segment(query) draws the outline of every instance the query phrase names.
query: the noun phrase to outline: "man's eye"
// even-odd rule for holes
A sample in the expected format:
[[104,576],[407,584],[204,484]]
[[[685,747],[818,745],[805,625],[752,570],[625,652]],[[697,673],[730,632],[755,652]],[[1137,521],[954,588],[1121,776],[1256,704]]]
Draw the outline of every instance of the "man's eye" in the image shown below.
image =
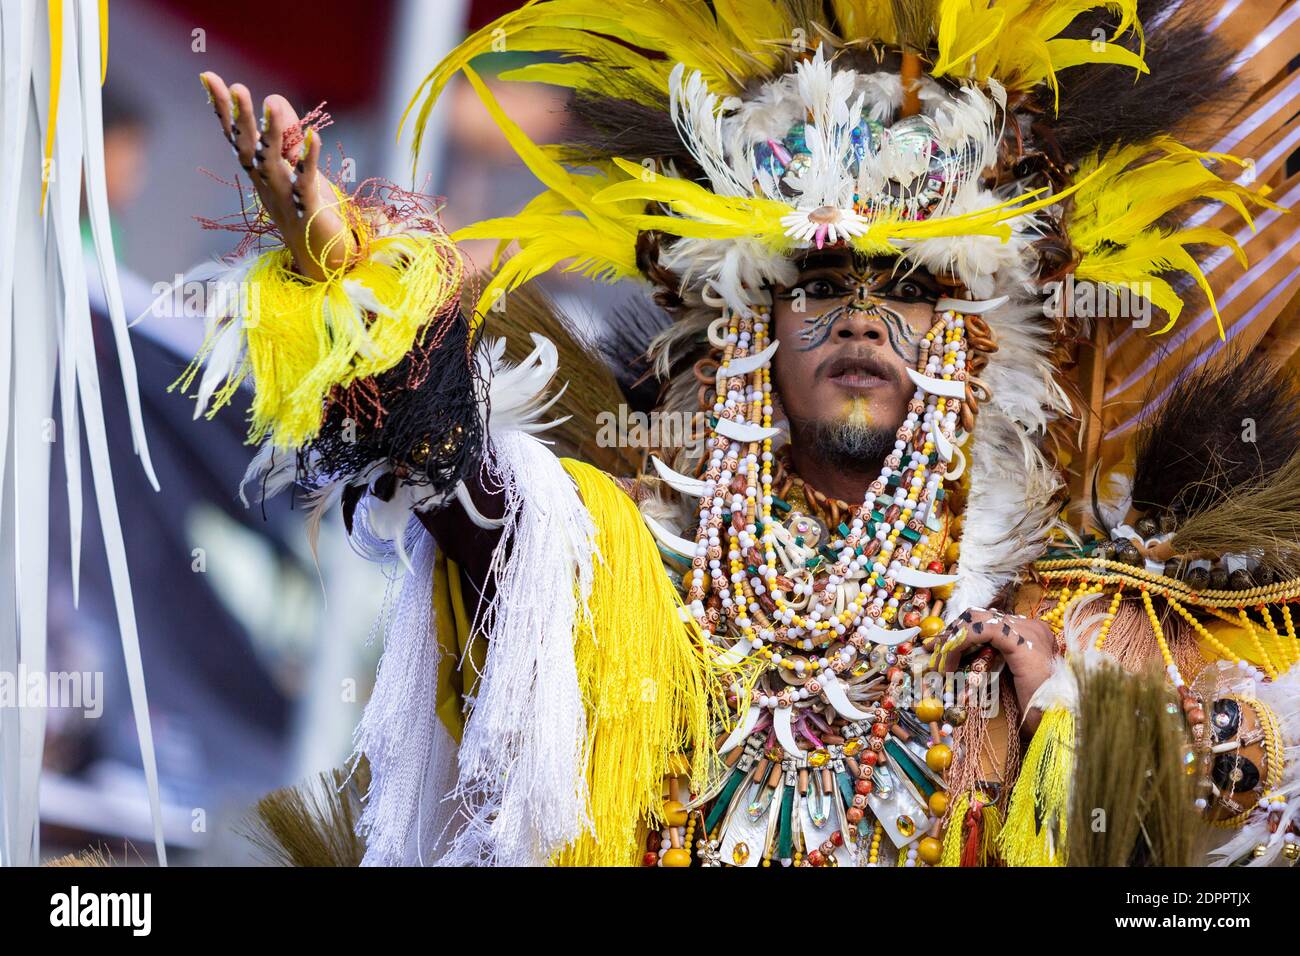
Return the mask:
[[804,284],[805,293],[808,297],[816,299],[823,299],[841,297],[845,292],[835,283],[828,279],[814,279]]
[[891,291],[891,296],[897,298],[907,300],[914,300],[925,298],[929,291],[923,286],[915,281],[907,280],[903,280],[894,285]]

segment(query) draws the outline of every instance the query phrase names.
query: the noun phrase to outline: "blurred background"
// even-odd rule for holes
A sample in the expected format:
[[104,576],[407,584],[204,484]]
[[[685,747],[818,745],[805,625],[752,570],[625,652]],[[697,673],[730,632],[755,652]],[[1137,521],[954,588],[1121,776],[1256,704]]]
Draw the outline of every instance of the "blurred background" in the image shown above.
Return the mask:
[[[420,170],[411,174],[409,130],[397,141],[400,116],[426,73],[463,36],[519,4],[501,0],[375,0],[363,6],[328,0],[309,5],[247,0],[212,4],[174,0],[115,0],[110,9],[107,80],[104,92],[108,189],[128,317],[143,316],[132,331],[149,443],[162,489],[154,494],[135,459],[105,319],[97,317],[105,404],[133,586],[163,795],[166,838],[173,864],[255,863],[258,858],[239,832],[253,802],[265,792],[343,763],[371,686],[380,646],[370,630],[390,586],[382,570],[350,552],[340,525],[322,530],[318,554],[312,555],[301,520],[286,497],[245,508],[237,496],[250,454],[240,408],[225,409],[214,421],[192,419],[192,402],[169,389],[200,345],[203,320],[177,295],[156,303],[160,291],[205,262],[234,250],[238,233],[203,228],[196,218],[219,219],[238,212],[237,164],[219,130],[197,75],[206,69],[249,86],[256,102],[278,91],[302,113],[322,103],[335,122],[323,134],[332,169],[364,180],[376,176],[450,198],[443,217],[448,227],[514,211],[539,190],[465,83],[450,88],[432,122]],[[43,857],[96,846],[123,863],[152,862],[151,826],[102,542],[89,533],[82,543],[79,607],[74,607],[66,513],[51,520],[50,670],[103,672],[102,716],[51,710],[41,801]],[[539,85],[492,84],[507,110],[537,142],[548,142],[562,121],[559,91]],[[577,320],[594,325],[621,293],[561,275],[547,280],[550,292]],[[67,506],[56,455],[51,509]],[[490,262],[491,246],[470,244],[466,252],[480,268]],[[489,73],[512,66],[507,53],[480,64]],[[98,517],[87,513],[82,527],[98,529]]]

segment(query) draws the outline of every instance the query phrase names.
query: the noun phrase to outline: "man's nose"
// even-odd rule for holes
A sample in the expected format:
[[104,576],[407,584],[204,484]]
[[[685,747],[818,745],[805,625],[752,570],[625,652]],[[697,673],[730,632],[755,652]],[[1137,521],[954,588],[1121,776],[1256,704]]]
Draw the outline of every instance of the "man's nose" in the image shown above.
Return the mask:
[[887,340],[883,321],[868,300],[863,307],[849,308],[846,320],[839,323],[836,330],[836,338],[842,341],[853,340],[864,340],[877,344],[882,344]]

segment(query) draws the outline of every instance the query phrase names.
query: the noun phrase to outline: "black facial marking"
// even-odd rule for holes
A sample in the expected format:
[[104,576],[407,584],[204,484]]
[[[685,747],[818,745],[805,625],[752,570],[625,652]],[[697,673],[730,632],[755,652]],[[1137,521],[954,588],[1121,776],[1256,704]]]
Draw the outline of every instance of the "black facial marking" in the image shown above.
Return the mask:
[[912,327],[893,312],[886,311],[882,317],[885,325],[887,334],[891,347],[898,356],[913,366],[919,358],[919,344],[921,337]]

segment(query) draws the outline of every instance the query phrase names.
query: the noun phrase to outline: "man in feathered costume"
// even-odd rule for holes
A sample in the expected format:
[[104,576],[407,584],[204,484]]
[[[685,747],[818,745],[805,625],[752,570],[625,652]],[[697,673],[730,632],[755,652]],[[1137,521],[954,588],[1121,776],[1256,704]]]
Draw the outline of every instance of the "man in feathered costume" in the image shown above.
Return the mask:
[[[1192,862],[1210,822],[1242,828],[1216,851],[1221,862],[1293,860],[1290,667],[1300,654],[1287,605],[1300,565],[1273,501],[1290,459],[1239,462],[1211,428],[1194,454],[1177,453],[1207,389],[1263,400],[1279,433],[1298,416],[1294,393],[1270,383],[1237,394],[1209,374],[1185,380],[1175,414],[1150,424],[1126,502],[1097,501],[1099,528],[1071,521],[1060,437],[1078,417],[1074,348],[1093,331],[1060,304],[1059,282],[1088,283],[1177,319],[1188,294],[1214,295],[1191,248],[1241,249],[1227,230],[1183,221],[1188,203],[1216,201],[1244,218],[1275,205],[1235,177],[1233,157],[1195,151],[1176,137],[1200,105],[1220,99],[1222,61],[1192,4],[1018,0],[552,0],[531,3],[470,37],[431,73],[417,97],[417,139],[444,84],[462,72],[545,190],[518,213],[446,234],[419,196],[371,185],[347,197],[318,171],[320,135],[277,96],[256,112],[248,89],[203,75],[213,106],[261,201],[259,232],[282,240],[231,264],[232,276],[258,292],[209,313],[210,340],[185,381],[213,411],[249,375],[255,387],[251,438],[263,444],[249,475],[267,493],[296,484],[312,496],[312,521],[339,504],[356,547],[407,568],[387,618],[385,655],[356,741],[373,775],[361,818],[368,863],[810,866]],[[606,280],[645,279],[655,306],[610,319],[630,353],[611,369],[525,283],[558,264]],[[538,147],[504,113],[469,61],[499,48],[557,55],[503,77],[570,87],[573,125],[562,144]],[[660,384],[647,404],[700,441],[663,442],[648,456],[598,440],[599,413],[646,398],[642,371]],[[1251,551],[1203,532],[1244,483],[1257,500]],[[463,263],[456,240],[494,238],[508,255],[462,305]],[[1088,827],[1098,807],[1123,819],[1111,828]]]

